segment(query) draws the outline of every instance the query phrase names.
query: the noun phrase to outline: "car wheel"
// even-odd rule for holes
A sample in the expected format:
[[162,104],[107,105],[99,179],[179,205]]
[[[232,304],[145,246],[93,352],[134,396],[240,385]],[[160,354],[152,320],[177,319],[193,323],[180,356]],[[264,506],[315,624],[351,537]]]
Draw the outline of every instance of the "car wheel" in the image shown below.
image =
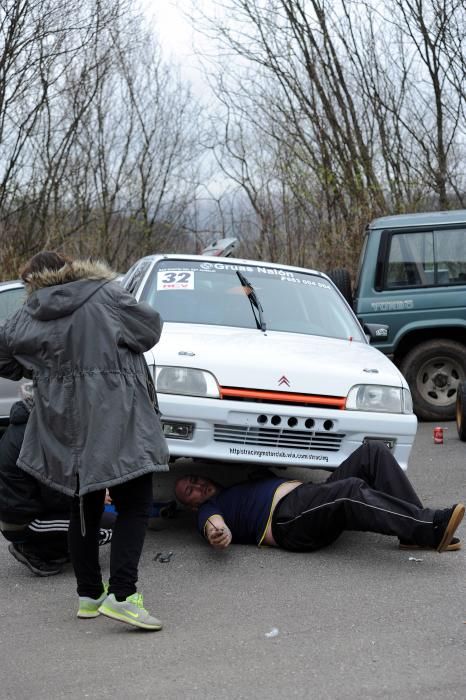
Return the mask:
[[435,340],[420,344],[410,351],[401,362],[400,368],[410,386],[414,407],[414,411],[421,420],[454,420],[458,388],[466,380],[466,347],[458,342],[446,340]]
[[464,382],[459,385],[457,389],[456,412],[456,424],[459,437],[463,442],[466,442],[466,382]]
[[351,307],[353,304],[353,300],[351,284],[351,278],[349,272],[345,269],[341,268],[337,268],[332,270],[327,273],[330,278],[334,283],[347,301]]

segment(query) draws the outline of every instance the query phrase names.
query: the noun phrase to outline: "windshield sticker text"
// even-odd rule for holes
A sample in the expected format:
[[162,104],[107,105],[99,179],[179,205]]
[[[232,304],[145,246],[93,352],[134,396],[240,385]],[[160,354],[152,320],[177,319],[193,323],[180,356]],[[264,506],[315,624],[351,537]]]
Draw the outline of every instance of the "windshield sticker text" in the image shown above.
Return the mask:
[[307,279],[291,278],[293,279],[287,278],[282,278],[282,282],[283,281],[317,287],[327,289],[331,289],[330,285],[322,281],[319,281]]
[[278,276],[284,278],[294,278],[294,273],[291,271],[273,268],[258,266],[253,266],[232,264],[218,263],[202,262],[199,266],[201,270],[208,271],[225,270],[234,272],[238,271],[243,272],[253,272],[270,276]]
[[158,271],[157,276],[157,291],[170,290],[194,290],[194,271]]
[[270,268],[262,267],[256,267],[256,272],[263,274],[279,276],[283,279],[287,279],[294,278],[294,273],[290,271],[285,271],[281,269]]
[[199,266],[201,270],[208,271],[223,270],[234,271],[249,272],[253,272],[254,268],[251,266],[243,265],[239,265],[218,263],[202,262]]

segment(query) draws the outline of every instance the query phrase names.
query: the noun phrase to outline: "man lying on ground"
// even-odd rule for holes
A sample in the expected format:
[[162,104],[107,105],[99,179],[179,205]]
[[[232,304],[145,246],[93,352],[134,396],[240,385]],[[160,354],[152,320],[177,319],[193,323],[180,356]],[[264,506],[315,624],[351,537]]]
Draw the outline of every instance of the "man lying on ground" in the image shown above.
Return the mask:
[[359,448],[351,455],[322,483],[305,483],[273,477],[245,482],[224,489],[209,479],[193,475],[183,476],[177,480],[175,488],[176,497],[183,504],[198,511],[198,529],[215,549],[223,549],[234,543],[277,546],[290,551],[313,551],[331,544],[345,530],[367,531],[398,537],[400,547],[407,549],[427,548],[441,552],[461,549],[461,542],[453,536],[464,515],[465,507],[460,503],[445,509],[424,508],[407,477],[387,447],[377,441],[370,441]]

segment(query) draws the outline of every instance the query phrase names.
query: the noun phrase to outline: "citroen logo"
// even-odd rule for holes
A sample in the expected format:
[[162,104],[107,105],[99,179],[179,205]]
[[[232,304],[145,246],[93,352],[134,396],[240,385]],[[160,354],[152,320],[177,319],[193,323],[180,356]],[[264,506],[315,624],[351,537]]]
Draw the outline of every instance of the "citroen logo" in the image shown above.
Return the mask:
[[290,382],[289,381],[285,375],[283,375],[278,381],[278,385],[280,386],[285,384],[285,385],[289,387],[290,386]]

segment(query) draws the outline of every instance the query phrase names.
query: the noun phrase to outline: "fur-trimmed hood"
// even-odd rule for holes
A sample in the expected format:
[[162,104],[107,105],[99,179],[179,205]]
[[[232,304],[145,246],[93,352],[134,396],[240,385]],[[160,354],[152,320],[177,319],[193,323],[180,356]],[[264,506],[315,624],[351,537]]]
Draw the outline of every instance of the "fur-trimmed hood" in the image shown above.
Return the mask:
[[84,279],[103,280],[111,280],[117,277],[117,273],[111,270],[105,262],[86,259],[81,260],[77,259],[57,270],[46,269],[40,272],[30,274],[25,282],[26,291],[28,295],[41,288],[64,284]]
[[26,282],[26,288],[29,295],[26,304],[26,310],[32,317],[45,321],[54,319],[69,315],[82,305],[97,291],[105,284],[114,280],[117,275],[104,262],[95,262],[88,260],[76,260],[69,264],[68,263],[58,270],[52,270],[46,269],[39,273],[30,274]]

